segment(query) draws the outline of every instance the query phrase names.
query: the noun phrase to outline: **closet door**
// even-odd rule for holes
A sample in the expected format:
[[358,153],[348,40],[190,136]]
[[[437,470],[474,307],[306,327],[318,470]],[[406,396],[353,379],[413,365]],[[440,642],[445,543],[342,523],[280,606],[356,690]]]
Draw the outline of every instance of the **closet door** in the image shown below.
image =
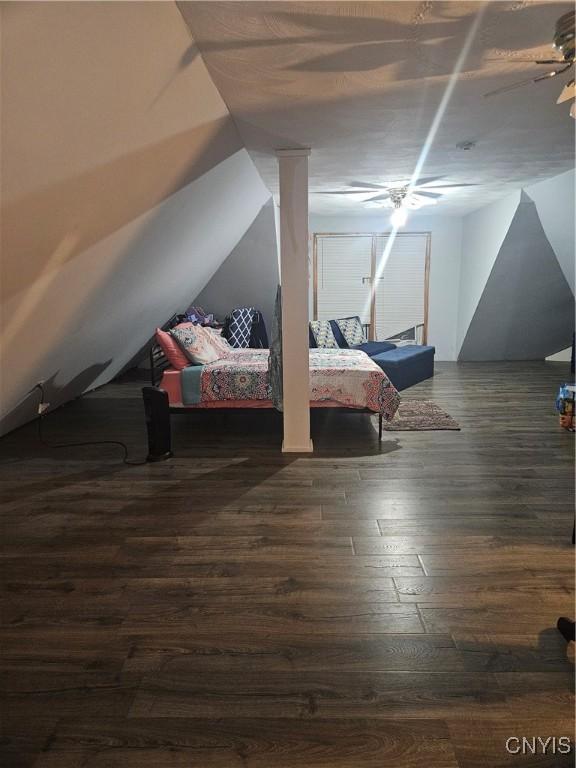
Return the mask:
[[358,315],[363,323],[369,323],[371,315],[371,287],[373,240],[372,235],[323,235],[317,234],[314,243],[314,315],[316,319],[326,320]]
[[417,328],[415,341],[426,344],[427,328],[427,305],[428,245],[429,235],[425,233],[420,234],[402,233],[391,242],[389,235],[376,235],[375,240],[375,261],[376,265],[374,287],[375,336],[378,341],[395,337],[413,328]]

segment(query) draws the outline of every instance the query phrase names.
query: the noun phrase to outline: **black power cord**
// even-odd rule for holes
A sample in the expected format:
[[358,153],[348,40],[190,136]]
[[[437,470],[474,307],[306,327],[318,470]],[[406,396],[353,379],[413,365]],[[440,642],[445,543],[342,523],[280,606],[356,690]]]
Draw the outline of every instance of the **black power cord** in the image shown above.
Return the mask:
[[125,465],[132,466],[141,466],[147,464],[147,460],[141,461],[132,461],[128,460],[129,453],[127,445],[124,442],[115,440],[90,441],[62,443],[51,443],[44,438],[43,431],[43,418],[45,410],[45,392],[43,384],[39,383],[34,386],[32,391],[39,388],[41,394],[40,401],[38,405],[39,412],[37,424],[38,424],[38,438],[40,442],[50,448],[55,449],[75,447],[82,447],[100,445],[114,445],[122,448],[123,452],[123,456],[122,460]]

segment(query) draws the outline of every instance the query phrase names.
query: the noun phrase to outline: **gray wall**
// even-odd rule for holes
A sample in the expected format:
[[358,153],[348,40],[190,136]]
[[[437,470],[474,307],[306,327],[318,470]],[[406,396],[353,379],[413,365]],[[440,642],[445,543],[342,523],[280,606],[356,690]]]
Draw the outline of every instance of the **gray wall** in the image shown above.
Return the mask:
[[262,311],[269,334],[271,328],[276,290],[279,282],[277,244],[273,201],[269,199],[242,238],[196,299],[195,303],[209,312],[213,312],[222,318],[233,309],[240,306],[254,306]]
[[565,348],[570,344],[574,327],[574,296],[541,224],[535,204],[524,191],[501,246],[466,334],[459,356],[459,360],[540,360]]

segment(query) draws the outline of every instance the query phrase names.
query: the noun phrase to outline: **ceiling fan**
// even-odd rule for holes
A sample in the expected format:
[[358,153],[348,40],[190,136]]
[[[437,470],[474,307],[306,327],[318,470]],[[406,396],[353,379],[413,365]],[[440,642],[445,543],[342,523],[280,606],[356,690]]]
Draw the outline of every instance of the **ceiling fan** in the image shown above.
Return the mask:
[[[540,65],[553,66],[552,70],[544,74],[511,84],[494,90],[483,95],[489,97],[513,90],[531,84],[557,77],[572,68],[575,62],[575,11],[573,10],[562,15],[556,23],[552,46],[560,54],[561,58],[536,60],[530,59],[511,59],[512,62],[530,63]],[[561,103],[575,97],[576,93],[575,81],[573,77],[564,87],[556,103]],[[576,117],[575,105],[573,103],[570,113],[572,117]]]
[[472,186],[474,184],[442,184],[431,186],[445,177],[437,176],[419,179],[417,183],[411,185],[409,180],[396,181],[385,184],[375,184],[356,181],[349,184],[347,190],[331,190],[321,191],[321,194],[348,196],[355,197],[369,207],[405,208],[415,210],[426,205],[433,205],[450,189],[454,189]]

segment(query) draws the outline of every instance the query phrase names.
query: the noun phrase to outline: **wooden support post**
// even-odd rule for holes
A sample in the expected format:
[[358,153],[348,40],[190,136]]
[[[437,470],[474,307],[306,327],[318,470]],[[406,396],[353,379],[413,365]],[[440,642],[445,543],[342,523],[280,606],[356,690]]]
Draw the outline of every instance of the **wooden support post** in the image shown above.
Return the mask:
[[313,448],[310,436],[310,395],[308,330],[309,310],[308,306],[309,286],[308,253],[308,157],[311,151],[307,149],[278,149],[280,200],[280,259],[282,292],[283,408],[284,436],[282,450],[286,452],[311,452]]

